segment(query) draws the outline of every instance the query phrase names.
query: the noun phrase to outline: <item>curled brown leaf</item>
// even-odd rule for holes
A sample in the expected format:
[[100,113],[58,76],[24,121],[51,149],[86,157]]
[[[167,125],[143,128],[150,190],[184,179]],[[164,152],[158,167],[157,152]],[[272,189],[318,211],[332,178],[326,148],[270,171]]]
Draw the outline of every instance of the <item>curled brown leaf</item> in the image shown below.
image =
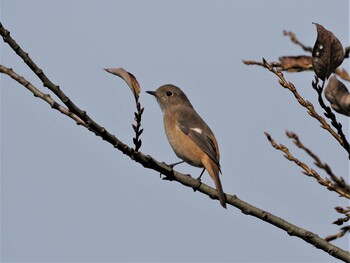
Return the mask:
[[103,69],[110,73],[116,75],[124,80],[128,85],[133,93],[134,96],[136,100],[138,99],[141,89],[139,84],[135,76],[131,73],[127,71],[122,68],[107,68]]
[[347,116],[350,116],[350,94],[348,90],[344,84],[341,81],[340,82],[334,74],[329,80],[325,90],[325,95],[327,99],[331,104],[331,107],[337,112]]

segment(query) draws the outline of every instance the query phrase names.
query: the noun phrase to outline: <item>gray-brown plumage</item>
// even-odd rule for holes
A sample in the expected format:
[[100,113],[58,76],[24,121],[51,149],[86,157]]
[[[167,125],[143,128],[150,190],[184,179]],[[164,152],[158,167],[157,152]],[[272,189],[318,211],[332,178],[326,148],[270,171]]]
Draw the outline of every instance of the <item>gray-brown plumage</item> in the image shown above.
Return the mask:
[[197,113],[194,109],[187,97],[180,88],[170,84],[162,86],[155,91],[146,91],[150,94],[155,96],[163,112],[165,131],[169,142],[177,156],[189,164],[198,167],[203,167],[207,170],[214,182],[216,187],[221,205],[226,209],[226,199],[219,176],[219,173],[221,173],[219,160],[220,158],[218,144],[212,131],[204,121]]

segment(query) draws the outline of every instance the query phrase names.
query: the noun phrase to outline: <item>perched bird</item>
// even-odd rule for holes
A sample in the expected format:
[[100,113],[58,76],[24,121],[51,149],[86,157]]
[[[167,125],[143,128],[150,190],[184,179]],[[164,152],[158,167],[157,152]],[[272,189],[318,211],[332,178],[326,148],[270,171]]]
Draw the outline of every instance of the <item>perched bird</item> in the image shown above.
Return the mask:
[[220,158],[218,144],[212,131],[204,121],[197,113],[184,93],[181,89],[171,84],[160,86],[156,91],[146,91],[151,95],[155,96],[163,113],[163,118],[166,136],[176,155],[184,161],[192,166],[204,168],[199,178],[200,178],[205,170],[207,170],[215,184],[219,199],[222,206],[226,209],[226,199],[219,176],[221,172],[219,160]]

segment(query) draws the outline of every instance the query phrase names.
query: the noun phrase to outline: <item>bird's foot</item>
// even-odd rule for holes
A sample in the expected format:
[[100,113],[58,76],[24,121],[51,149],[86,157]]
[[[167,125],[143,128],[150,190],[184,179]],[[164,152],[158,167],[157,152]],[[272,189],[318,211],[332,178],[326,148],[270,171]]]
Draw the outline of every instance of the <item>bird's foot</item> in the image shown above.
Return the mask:
[[201,178],[205,170],[205,168],[204,168],[201,173],[199,177],[195,179],[198,181],[198,186],[197,184],[194,188],[193,186],[193,191],[197,191],[201,184]]
[[173,167],[184,162],[185,161],[181,161],[167,165],[173,169]]
[[193,191],[196,192],[198,190],[202,183],[201,184],[201,180],[199,176],[198,178],[194,179],[199,183],[193,187]]

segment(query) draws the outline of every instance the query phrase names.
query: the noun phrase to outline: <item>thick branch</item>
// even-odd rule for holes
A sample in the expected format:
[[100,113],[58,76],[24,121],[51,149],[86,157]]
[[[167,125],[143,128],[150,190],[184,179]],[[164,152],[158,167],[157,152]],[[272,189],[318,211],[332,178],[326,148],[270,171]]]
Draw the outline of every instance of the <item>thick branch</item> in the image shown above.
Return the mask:
[[[116,148],[145,167],[155,170],[165,175],[168,180],[174,180],[184,185],[197,190],[202,193],[207,195],[212,198],[218,199],[217,193],[215,189],[205,184],[199,182],[195,179],[187,175],[182,174],[174,170],[166,164],[158,162],[149,155],[145,155],[141,152],[136,152],[131,148],[117,139],[118,138],[99,125],[86,114],[86,112],[77,107],[59,88],[49,80],[43,72],[17,44],[10,36],[10,33],[0,24],[0,33],[3,37],[4,41],[10,45],[15,51],[42,81],[44,85],[57,95],[62,102],[67,106],[69,110],[75,114],[85,122],[87,127],[104,140],[109,142]],[[236,195],[226,195],[227,203],[232,205],[238,208],[245,214],[253,216],[265,221],[277,227],[286,231],[289,235],[298,237],[326,252],[332,256],[346,262],[350,262],[350,253],[326,241],[315,234],[309,231],[292,224],[280,218],[240,200]]]

